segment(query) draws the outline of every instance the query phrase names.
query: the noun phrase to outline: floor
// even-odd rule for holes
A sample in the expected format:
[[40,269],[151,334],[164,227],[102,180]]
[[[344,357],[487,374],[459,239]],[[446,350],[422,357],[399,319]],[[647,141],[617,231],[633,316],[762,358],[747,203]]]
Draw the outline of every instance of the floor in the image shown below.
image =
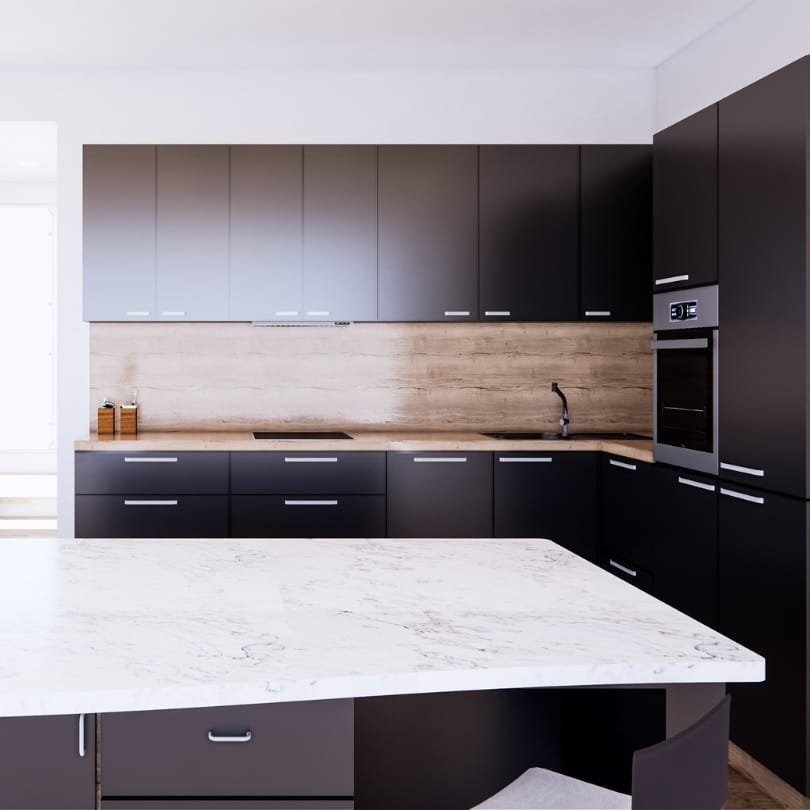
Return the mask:
[[726,810],[744,810],[751,808],[773,810],[781,810],[787,806],[777,802],[739,771],[729,766],[729,798],[726,804]]

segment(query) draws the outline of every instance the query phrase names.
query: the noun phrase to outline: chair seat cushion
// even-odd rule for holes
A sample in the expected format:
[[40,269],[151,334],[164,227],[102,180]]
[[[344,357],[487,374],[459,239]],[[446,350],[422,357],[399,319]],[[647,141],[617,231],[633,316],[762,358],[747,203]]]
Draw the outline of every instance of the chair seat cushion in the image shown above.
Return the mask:
[[476,806],[474,810],[615,810],[631,808],[631,796],[604,788],[542,768],[531,768],[500,791]]

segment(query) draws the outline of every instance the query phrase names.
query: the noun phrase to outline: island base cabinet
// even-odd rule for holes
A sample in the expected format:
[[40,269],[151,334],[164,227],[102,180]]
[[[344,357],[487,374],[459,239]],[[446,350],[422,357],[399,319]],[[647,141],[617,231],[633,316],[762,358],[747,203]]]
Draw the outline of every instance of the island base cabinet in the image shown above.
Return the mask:
[[60,716],[0,718],[0,809],[5,810],[92,810],[96,802],[95,775],[95,715],[68,715]]

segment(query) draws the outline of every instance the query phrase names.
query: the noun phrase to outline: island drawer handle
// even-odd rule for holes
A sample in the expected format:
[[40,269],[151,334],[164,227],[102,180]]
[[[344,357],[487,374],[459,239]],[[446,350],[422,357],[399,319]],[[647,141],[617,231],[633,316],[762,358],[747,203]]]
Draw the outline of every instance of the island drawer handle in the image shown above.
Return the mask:
[[79,715],[78,722],[78,755],[83,759],[86,755],[86,740],[85,736],[86,714],[83,713]]
[[629,470],[633,471],[637,471],[637,465],[618,461],[614,459],[609,459],[610,465]]
[[284,457],[284,463],[338,463],[338,458],[336,457]]
[[764,497],[753,496],[724,488],[721,487],[720,492],[721,494],[741,500],[759,505],[763,505],[765,501]]
[[585,310],[585,317],[608,317],[613,313],[609,310]]
[[444,317],[467,317],[471,315],[470,311],[466,310],[449,310],[444,312]]
[[178,457],[124,457],[124,463],[178,463]]
[[246,743],[252,741],[252,730],[247,730],[241,735],[218,735],[212,730],[208,730],[208,741],[216,743]]
[[511,317],[511,311],[505,310],[486,310],[484,314],[487,317]]
[[658,285],[666,284],[689,280],[689,276],[687,273],[683,275],[677,275],[663,278],[655,280],[655,284]]
[[338,506],[338,500],[336,499],[321,500],[303,499],[284,499],[284,506]]
[[413,457],[413,463],[466,463],[468,459],[465,457]]
[[619,563],[612,559],[609,559],[609,565],[633,577],[637,577],[637,571],[630,568]]
[[726,470],[745,474],[757,477],[764,477],[765,473],[764,470],[722,462],[720,464],[720,468]]
[[151,314],[150,311],[142,310],[134,310],[130,311],[126,311],[125,314],[128,317],[147,317]]
[[696,481],[691,479],[685,478],[678,476],[678,483],[695,488],[711,492],[716,492],[716,486],[714,485]]
[[178,499],[144,500],[124,499],[124,506],[178,506]]
[[550,463],[553,461],[552,457],[499,457],[499,462],[504,463]]

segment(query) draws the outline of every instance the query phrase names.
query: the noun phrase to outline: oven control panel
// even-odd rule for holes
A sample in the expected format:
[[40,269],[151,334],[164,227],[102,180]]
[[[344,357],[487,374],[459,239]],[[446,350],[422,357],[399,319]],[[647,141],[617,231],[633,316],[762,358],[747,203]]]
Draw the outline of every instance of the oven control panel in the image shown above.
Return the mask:
[[698,302],[693,300],[693,301],[674,302],[670,304],[670,322],[678,322],[696,320],[698,316]]

